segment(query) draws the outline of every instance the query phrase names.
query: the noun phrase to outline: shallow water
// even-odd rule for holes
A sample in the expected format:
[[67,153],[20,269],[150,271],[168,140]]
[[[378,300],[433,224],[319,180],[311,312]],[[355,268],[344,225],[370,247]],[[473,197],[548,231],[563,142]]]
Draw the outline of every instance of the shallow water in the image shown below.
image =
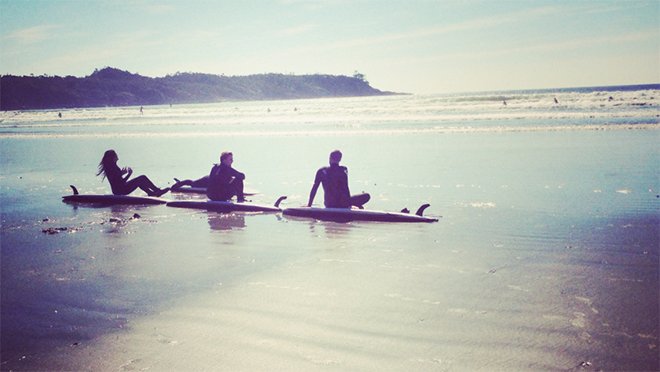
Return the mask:
[[[397,133],[311,130],[288,135],[256,133],[198,136],[175,134],[148,136],[136,128],[131,136],[83,135],[66,128],[65,136],[43,135],[0,138],[2,221],[2,370],[446,370],[658,370],[659,212],[660,130],[608,130],[477,131],[421,133],[411,130]],[[370,209],[398,210],[431,203],[425,214],[441,218],[434,224],[332,223],[286,217],[280,214],[219,214],[157,206],[94,208],[61,203],[72,183],[83,192],[107,193],[110,187],[94,175],[102,152],[113,147],[124,164],[163,187],[176,178],[194,178],[206,174],[222,150],[233,150],[236,168],[247,174],[247,186],[261,191],[252,200],[271,204],[281,195],[288,195],[283,207],[305,204],[316,169],[326,164],[330,150],[342,149],[353,192],[371,192]],[[41,232],[49,227],[68,227],[55,235]],[[167,194],[167,200],[190,196]],[[415,127],[439,125],[432,121]]]

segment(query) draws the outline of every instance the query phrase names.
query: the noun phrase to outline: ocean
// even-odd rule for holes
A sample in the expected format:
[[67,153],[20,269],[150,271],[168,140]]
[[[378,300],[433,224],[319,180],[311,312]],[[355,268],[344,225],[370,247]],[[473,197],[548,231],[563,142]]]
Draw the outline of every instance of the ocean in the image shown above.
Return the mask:
[[[122,107],[0,112],[1,369],[19,371],[341,370],[508,371],[652,371],[660,369],[658,352],[660,270],[660,85],[248,102],[152,106]],[[110,194],[109,184],[95,175],[104,151],[117,150],[120,167],[129,166],[161,187],[171,186],[175,179],[194,179],[206,175],[224,150],[234,152],[234,168],[246,174],[246,187],[260,191],[251,200],[269,204],[285,195],[284,208],[306,204],[317,168],[327,165],[329,152],[341,149],[351,191],[371,193],[366,209],[394,211],[430,204],[424,215],[440,219],[432,224],[338,223],[288,217],[278,213],[220,213],[155,206],[94,206],[62,203],[72,184],[82,193]],[[204,197],[185,194],[167,193],[164,201]],[[314,203],[323,204],[320,190]]]

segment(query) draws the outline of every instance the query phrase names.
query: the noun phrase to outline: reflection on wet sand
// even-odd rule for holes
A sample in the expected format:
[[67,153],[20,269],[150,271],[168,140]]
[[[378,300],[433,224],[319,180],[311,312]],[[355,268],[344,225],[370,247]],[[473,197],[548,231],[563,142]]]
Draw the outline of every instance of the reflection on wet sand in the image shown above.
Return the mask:
[[208,221],[209,225],[212,230],[225,231],[236,229],[241,229],[246,227],[245,222],[244,214],[234,213],[227,214],[209,213],[208,217]]
[[320,221],[312,219],[292,216],[285,216],[287,220],[297,221],[308,224],[310,232],[318,237],[322,237],[330,239],[343,237],[350,233],[352,229],[356,228],[355,224],[351,223],[340,223],[336,222]]
[[[155,220],[143,219],[141,213],[149,208],[153,208],[153,206],[147,205],[107,205],[88,203],[66,203],[72,205],[73,211],[77,213],[79,208],[86,208],[97,209],[100,211],[96,214],[100,221],[90,222],[86,224],[97,224],[104,227],[103,231],[106,233],[128,233],[121,230],[137,222],[156,222]],[[43,231],[51,233],[58,231],[67,231],[75,227],[56,227]],[[78,231],[83,228],[77,227]],[[110,211],[109,218],[107,211]],[[49,220],[45,218],[44,222]]]
[[[546,266],[554,272],[568,273],[561,277],[560,292],[556,297],[563,302],[562,307],[567,309],[562,323],[553,326],[558,329],[569,324],[572,335],[577,338],[572,347],[582,353],[591,352],[589,360],[582,361],[568,371],[599,370],[625,370],[611,367],[617,365],[627,365],[626,370],[658,370],[657,335],[649,337],[652,333],[645,330],[658,329],[658,303],[639,301],[639,292],[658,293],[657,258],[657,249],[655,259],[644,254],[623,254],[612,252],[612,248],[616,249],[626,244],[615,241],[630,238],[630,232],[617,229],[614,217],[604,224],[612,227],[619,232],[612,234],[589,235],[589,247],[581,246],[564,246],[570,253],[556,256],[560,264]],[[543,314],[544,318],[551,319],[550,315]],[[644,229],[648,232],[656,228]],[[642,246],[650,247],[643,242]]]
[[[342,237],[350,233],[355,226],[349,223],[322,222],[318,222],[317,225],[323,226],[324,231],[326,236],[326,238],[330,239]],[[311,228],[314,229],[314,227]]]

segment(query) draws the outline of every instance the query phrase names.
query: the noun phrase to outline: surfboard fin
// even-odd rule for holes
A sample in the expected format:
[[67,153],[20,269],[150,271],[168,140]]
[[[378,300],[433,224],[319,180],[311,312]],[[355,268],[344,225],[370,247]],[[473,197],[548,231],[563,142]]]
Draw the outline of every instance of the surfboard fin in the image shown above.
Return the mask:
[[418,216],[422,217],[423,215],[424,210],[430,206],[430,204],[425,204],[421,206],[420,206],[416,213]]
[[279,204],[284,200],[287,199],[287,196],[282,196],[275,202],[274,206],[277,208],[279,208]]
[[69,186],[72,188],[74,195],[78,195],[79,193],[76,187],[72,185]]

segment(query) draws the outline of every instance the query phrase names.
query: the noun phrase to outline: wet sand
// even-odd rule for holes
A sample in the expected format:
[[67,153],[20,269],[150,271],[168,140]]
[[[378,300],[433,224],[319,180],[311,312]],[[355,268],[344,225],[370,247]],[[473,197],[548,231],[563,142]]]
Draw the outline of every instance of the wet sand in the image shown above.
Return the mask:
[[[284,207],[305,203],[316,169],[325,164],[330,149],[343,149],[353,192],[371,192],[370,209],[397,210],[430,202],[426,215],[441,217],[435,224],[332,223],[285,217],[280,214],[220,214],[169,208],[165,206],[92,208],[61,203],[60,197],[69,193],[68,183],[93,192],[108,192],[108,185],[93,176],[98,160],[84,157],[112,147],[119,152],[120,162],[150,176],[160,186],[174,178],[192,178],[211,167],[199,162],[205,148],[214,156],[217,139],[167,138],[2,140],[2,370],[176,371],[183,370],[429,370],[445,371],[504,370],[594,371],[599,370],[658,370],[658,359],[659,159],[658,130],[634,131],[486,133],[412,135],[282,137],[276,140],[260,137],[231,137],[221,146],[235,151],[235,167],[248,175],[248,186],[262,191],[252,200],[269,203],[281,195],[289,195]],[[29,151],[35,154],[36,161],[18,156]],[[42,231],[66,227],[53,235]],[[166,195],[168,199],[191,197],[186,195]],[[54,163],[52,153],[65,154]],[[130,151],[140,145],[141,154]]]

